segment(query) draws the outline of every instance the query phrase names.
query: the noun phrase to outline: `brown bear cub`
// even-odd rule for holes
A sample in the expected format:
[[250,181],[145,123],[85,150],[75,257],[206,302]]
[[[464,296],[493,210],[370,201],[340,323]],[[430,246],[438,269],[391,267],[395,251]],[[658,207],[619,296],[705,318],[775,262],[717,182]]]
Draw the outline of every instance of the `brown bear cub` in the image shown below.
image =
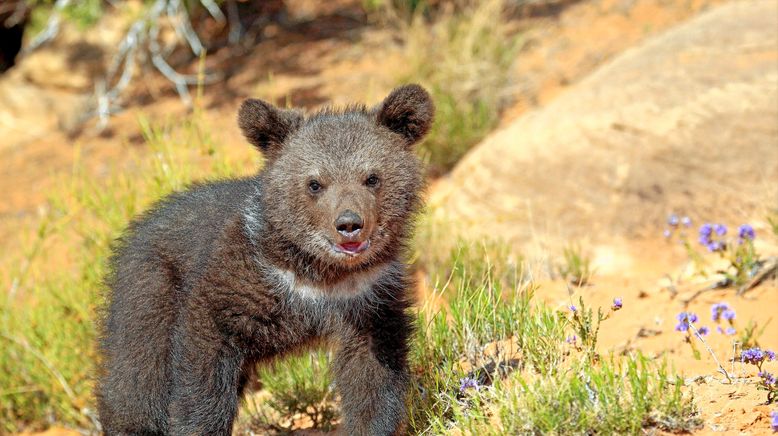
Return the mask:
[[280,110],[260,100],[249,99],[241,105],[237,121],[248,140],[268,158],[264,169],[251,178],[200,184],[166,198],[131,224],[114,255],[101,347],[103,363],[97,390],[100,420],[106,435],[230,435],[242,393],[256,365],[326,341],[336,348],[332,371],[342,398],[343,432],[350,435],[388,435],[403,431],[408,380],[407,356],[412,323],[407,311],[413,291],[407,269],[401,259],[413,214],[419,207],[423,173],[412,147],[427,133],[435,112],[429,94],[417,85],[398,87],[377,108],[351,107],[341,110],[327,109],[307,117],[295,110]]

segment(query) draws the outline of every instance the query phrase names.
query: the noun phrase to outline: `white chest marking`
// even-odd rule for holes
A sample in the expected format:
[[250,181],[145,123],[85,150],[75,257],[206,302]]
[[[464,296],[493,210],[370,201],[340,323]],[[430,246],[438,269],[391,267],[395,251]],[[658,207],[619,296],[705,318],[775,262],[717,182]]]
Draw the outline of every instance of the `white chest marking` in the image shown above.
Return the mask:
[[361,297],[370,292],[372,287],[384,271],[384,268],[377,268],[367,272],[352,275],[329,287],[324,287],[307,281],[299,280],[294,272],[287,270],[275,269],[275,273],[288,288],[292,292],[301,297],[307,300],[314,301],[318,301],[324,298],[333,299],[348,299],[357,297]]

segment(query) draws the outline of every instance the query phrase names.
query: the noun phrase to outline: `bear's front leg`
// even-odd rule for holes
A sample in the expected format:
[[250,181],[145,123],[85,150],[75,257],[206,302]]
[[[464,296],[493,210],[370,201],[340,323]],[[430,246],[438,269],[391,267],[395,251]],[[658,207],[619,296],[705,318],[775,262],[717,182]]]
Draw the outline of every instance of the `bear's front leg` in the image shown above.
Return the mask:
[[376,311],[369,321],[360,328],[350,327],[343,333],[333,366],[333,373],[342,398],[343,426],[343,434],[352,435],[394,435],[403,433],[406,420],[406,394],[409,381],[407,360],[408,348],[408,337],[412,329],[411,320],[402,308],[383,307]]
[[185,323],[177,329],[173,339],[172,374],[173,383],[169,411],[170,420],[169,435],[231,435],[233,422],[238,410],[242,368],[244,358],[241,351],[223,339],[215,329],[213,324],[200,318],[197,322]]

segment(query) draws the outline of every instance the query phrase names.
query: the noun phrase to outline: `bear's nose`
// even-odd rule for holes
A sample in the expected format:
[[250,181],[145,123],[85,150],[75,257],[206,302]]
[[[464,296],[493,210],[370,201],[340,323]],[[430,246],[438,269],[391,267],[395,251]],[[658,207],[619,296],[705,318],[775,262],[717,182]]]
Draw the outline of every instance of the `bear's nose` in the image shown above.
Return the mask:
[[344,236],[351,237],[356,236],[363,226],[363,220],[358,214],[350,210],[346,210],[339,215],[335,222],[335,226],[338,232]]

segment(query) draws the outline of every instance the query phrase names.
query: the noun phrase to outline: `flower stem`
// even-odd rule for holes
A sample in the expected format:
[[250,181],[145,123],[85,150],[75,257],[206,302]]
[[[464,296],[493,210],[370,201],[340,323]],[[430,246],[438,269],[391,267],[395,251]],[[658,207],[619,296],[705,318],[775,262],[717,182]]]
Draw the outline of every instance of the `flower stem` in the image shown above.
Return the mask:
[[693,323],[689,322],[688,324],[690,328],[694,331],[695,336],[701,341],[713,358],[717,365],[720,372],[726,377],[727,381],[731,384],[732,382],[731,378],[726,370],[721,364],[717,357],[711,348],[699,333]]

